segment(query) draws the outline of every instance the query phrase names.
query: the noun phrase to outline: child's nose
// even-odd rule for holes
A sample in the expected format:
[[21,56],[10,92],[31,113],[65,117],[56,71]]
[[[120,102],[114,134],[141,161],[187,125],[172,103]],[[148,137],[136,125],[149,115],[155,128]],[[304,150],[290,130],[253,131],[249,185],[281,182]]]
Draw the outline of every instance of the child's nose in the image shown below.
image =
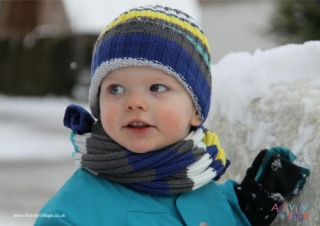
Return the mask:
[[137,110],[147,111],[148,110],[148,106],[145,99],[143,98],[141,94],[131,94],[129,97],[125,106],[126,111],[130,111]]

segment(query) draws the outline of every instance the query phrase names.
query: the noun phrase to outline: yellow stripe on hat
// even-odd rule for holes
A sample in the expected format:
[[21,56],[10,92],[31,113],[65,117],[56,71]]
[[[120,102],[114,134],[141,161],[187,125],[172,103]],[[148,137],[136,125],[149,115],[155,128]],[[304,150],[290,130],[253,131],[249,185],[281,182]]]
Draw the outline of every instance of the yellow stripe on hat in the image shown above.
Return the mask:
[[198,27],[191,24],[172,15],[170,15],[170,16],[163,12],[159,11],[156,12],[148,9],[144,9],[146,10],[132,10],[128,12],[121,15],[105,28],[100,35],[99,38],[103,35],[110,29],[115,26],[128,20],[133,18],[144,17],[148,17],[154,19],[159,19],[164,20],[177,25],[187,30],[193,34],[194,36],[198,37],[207,48],[210,55],[210,50],[208,41],[206,37]]
[[218,150],[218,153],[215,160],[221,160],[224,166],[226,165],[226,158],[225,153],[220,144],[220,142],[218,137],[214,132],[213,134],[210,130],[206,131],[205,135],[202,140],[202,142],[206,144],[208,147],[214,145],[216,145]]

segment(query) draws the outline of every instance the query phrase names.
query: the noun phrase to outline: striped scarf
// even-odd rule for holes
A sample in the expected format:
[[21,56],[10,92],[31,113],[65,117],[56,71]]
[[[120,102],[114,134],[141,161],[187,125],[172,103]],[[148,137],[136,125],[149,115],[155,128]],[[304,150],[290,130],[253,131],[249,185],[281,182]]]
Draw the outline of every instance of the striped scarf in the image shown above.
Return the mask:
[[[203,186],[213,180],[218,180],[231,162],[226,158],[223,150],[220,146],[218,138],[214,133],[202,127],[192,131],[189,134],[185,139],[167,147],[162,149],[142,154],[138,153],[134,153],[121,146],[110,138],[103,129],[101,121],[84,120],[82,115],[90,115],[85,110],[73,105],[67,109],[64,121],[65,125],[73,130],[70,138],[73,144],[75,151],[73,154],[76,163],[93,174],[108,180],[119,183],[136,190],[151,194],[167,195],[168,194],[176,194],[191,191]],[[85,132],[78,130],[77,127],[87,128],[90,132]],[[92,123],[92,127],[87,125]]]

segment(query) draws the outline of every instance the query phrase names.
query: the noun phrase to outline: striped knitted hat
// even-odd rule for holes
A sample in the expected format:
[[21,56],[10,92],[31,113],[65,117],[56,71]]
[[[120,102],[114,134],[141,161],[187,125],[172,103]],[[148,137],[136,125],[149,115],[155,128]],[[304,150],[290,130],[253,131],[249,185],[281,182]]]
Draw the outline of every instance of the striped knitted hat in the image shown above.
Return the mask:
[[180,11],[166,7],[156,6],[147,6],[132,9],[122,14],[108,25],[99,36],[94,48],[91,69],[91,84],[89,92],[89,102],[92,113],[96,118],[100,118],[99,113],[99,89],[102,79],[111,71],[115,69],[127,66],[150,66],[162,70],[176,78],[184,87],[190,95],[199,113],[202,123],[206,119],[210,107],[211,87],[210,54],[208,41],[204,33],[192,18],[186,14]]

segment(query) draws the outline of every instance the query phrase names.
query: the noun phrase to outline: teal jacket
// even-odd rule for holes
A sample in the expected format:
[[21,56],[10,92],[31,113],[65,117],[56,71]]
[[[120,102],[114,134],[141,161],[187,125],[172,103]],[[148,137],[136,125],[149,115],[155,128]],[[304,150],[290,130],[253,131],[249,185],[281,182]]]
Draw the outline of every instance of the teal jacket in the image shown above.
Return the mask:
[[98,177],[82,169],[78,169],[74,174],[48,203],[41,209],[35,225],[55,226],[60,225],[86,226],[95,225],[113,225],[117,226],[146,225],[150,226],[157,225],[226,225],[231,226],[236,225],[240,226],[251,225],[239,207],[237,197],[234,191],[235,182],[230,180],[220,185],[212,182],[194,191],[176,195],[158,196],[160,195],[151,195],[133,190],[122,185]]

